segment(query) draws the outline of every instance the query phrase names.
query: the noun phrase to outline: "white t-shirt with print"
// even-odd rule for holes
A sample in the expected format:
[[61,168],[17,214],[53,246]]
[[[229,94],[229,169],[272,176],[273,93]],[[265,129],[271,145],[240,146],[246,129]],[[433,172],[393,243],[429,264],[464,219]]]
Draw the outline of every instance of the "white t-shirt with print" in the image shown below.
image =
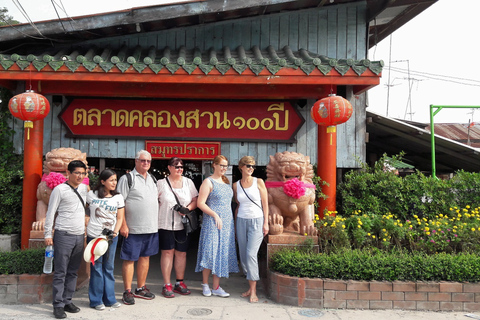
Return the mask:
[[87,195],[87,202],[89,206],[90,214],[90,219],[87,228],[87,236],[94,238],[100,236],[104,228],[114,230],[117,220],[117,210],[125,207],[124,199],[121,193],[113,196],[114,197],[98,198],[97,192],[90,191]]

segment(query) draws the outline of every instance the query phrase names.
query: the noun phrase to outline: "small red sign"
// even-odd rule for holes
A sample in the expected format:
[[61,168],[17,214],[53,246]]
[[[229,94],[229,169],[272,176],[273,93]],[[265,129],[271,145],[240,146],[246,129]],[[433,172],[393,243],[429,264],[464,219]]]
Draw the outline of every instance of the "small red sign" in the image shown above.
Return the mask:
[[134,137],[151,139],[221,141],[262,141],[295,142],[295,135],[305,121],[301,114],[287,101],[181,101],[75,98],[70,103],[59,116],[70,132],[69,136],[75,137],[120,138]]
[[169,159],[173,157],[178,157],[184,160],[188,159],[193,160],[213,160],[214,157],[220,154],[220,149],[221,145],[220,142],[201,142],[181,141],[183,142],[175,141],[147,141],[145,143],[145,149],[151,153],[153,159]]

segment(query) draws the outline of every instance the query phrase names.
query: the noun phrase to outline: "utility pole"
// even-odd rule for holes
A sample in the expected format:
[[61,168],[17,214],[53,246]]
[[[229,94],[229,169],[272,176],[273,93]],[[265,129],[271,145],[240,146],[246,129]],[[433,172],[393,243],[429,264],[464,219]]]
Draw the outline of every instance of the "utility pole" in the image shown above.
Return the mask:
[[389,59],[389,69],[388,76],[387,93],[387,97],[386,114],[387,118],[389,115],[389,101],[390,89],[391,83],[390,85],[391,67],[391,62],[392,64],[391,58],[392,38],[392,34],[390,34],[390,40]]

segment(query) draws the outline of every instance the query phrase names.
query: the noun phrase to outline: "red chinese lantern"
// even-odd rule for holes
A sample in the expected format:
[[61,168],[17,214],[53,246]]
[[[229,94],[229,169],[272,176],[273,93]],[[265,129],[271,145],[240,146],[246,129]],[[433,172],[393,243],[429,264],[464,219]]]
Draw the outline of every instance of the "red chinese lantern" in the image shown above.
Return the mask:
[[21,120],[25,121],[24,126],[27,130],[27,140],[29,140],[29,129],[33,127],[33,121],[44,119],[48,114],[50,110],[50,105],[47,99],[43,95],[35,93],[33,90],[28,90],[24,93],[18,94],[10,99],[9,104],[9,109],[12,115],[17,118]]
[[331,126],[344,123],[349,120],[353,112],[352,106],[350,102],[344,98],[340,96],[336,96],[335,94],[330,94],[328,97],[321,99],[314,103],[313,107],[311,109],[311,116],[314,121],[318,124],[324,126]]

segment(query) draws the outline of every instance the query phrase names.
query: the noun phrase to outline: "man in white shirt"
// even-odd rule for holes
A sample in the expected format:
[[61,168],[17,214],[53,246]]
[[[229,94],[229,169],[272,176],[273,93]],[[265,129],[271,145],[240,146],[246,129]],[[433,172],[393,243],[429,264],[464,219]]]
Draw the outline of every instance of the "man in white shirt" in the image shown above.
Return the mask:
[[[135,303],[135,298],[150,300],[154,299],[155,295],[146,287],[146,280],[149,269],[149,260],[150,256],[157,254],[159,249],[158,230],[158,206],[156,182],[152,175],[148,173],[151,165],[151,155],[147,150],[142,150],[137,153],[135,160],[135,169],[131,172],[124,175],[120,178],[117,187],[117,191],[121,193],[125,200],[125,217],[120,232],[124,239],[123,239],[120,257],[123,261],[122,274],[124,285],[124,290],[122,301],[127,305],[131,305]],[[132,283],[134,272],[134,264],[137,260],[137,288],[132,291]],[[127,181],[130,175],[131,184]]]
[[[54,249],[54,255],[53,300],[54,316],[58,319],[66,318],[65,312],[76,313],[81,310],[71,302],[75,291],[79,268],[82,260],[85,234],[85,204],[88,188],[85,184],[82,183],[86,175],[86,165],[81,161],[75,160],[68,163],[67,173],[68,181],[57,186],[53,190],[50,197],[45,223],[45,245],[53,245]],[[53,233],[53,225],[55,225],[55,230]]]

